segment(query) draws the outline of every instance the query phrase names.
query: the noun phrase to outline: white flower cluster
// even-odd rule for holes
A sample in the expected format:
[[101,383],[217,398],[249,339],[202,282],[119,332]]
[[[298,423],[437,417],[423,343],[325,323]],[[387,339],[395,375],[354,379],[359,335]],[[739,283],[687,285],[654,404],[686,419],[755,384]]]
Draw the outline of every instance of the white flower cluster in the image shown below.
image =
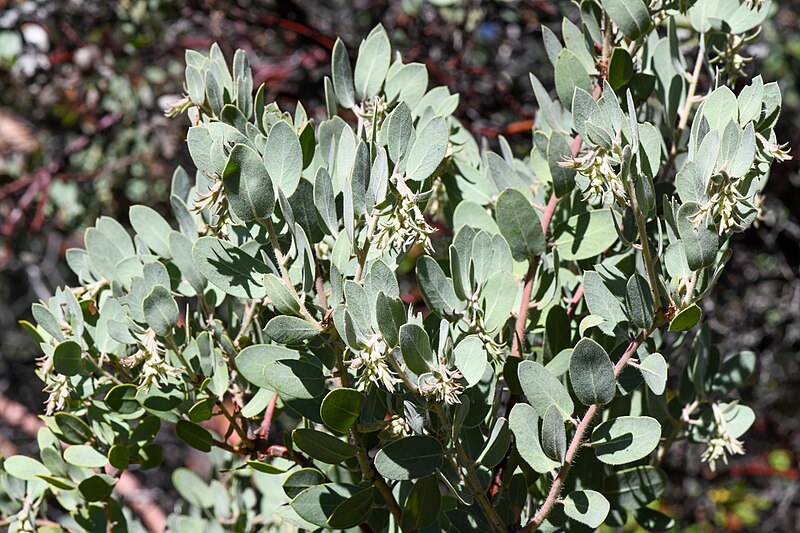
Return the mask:
[[386,354],[389,347],[381,334],[373,333],[368,336],[365,347],[361,350],[354,353],[348,364],[350,369],[356,371],[363,370],[358,378],[358,385],[368,391],[373,385],[381,385],[390,392],[394,392],[395,386],[399,381],[391,371],[386,360]]
[[360,121],[363,125],[367,138],[372,138],[373,130],[374,126],[380,127],[387,114],[388,105],[382,96],[377,96],[372,99],[366,101],[360,106],[355,106],[354,111],[359,116]]
[[469,332],[476,334],[480,339],[493,360],[499,362],[503,353],[502,345],[497,343],[492,334],[493,332],[488,331],[485,325],[485,321],[484,312],[480,304],[479,292],[477,292],[468,298],[467,310],[468,312]]
[[165,348],[161,342],[156,338],[156,334],[152,329],[148,329],[143,336],[135,353],[121,360],[123,366],[134,367],[142,363],[141,372],[139,379],[139,389],[148,389],[153,385],[170,376],[179,376],[179,371],[168,363],[164,356],[166,352]]
[[[708,187],[709,200],[701,206],[696,213],[688,219],[697,226],[710,221],[716,225],[718,233],[722,235],[731,230],[740,231],[745,229],[745,219],[754,212],[760,212],[758,196],[750,198],[742,194],[739,189],[742,178],[733,179],[727,172],[724,165],[710,178]],[[759,161],[764,162],[778,161],[780,162],[792,159],[786,144],[781,145],[771,142],[757,132],[756,138],[762,148],[757,152]]]
[[616,169],[621,165],[621,155],[615,150],[609,150],[601,146],[595,146],[582,156],[566,158],[558,163],[560,167],[574,169],[581,176],[588,180],[588,184],[583,188],[584,198],[592,204],[602,203],[608,194],[621,205],[625,205],[628,201],[625,187],[620,174]]
[[48,416],[53,414],[54,412],[63,410],[66,402],[69,398],[71,390],[71,385],[68,376],[52,372],[46,375],[46,385],[44,389],[49,395],[46,404],[46,413]]
[[388,207],[386,211],[376,214],[379,218],[377,230],[374,236],[374,245],[380,250],[392,249],[399,251],[409,248],[415,244],[421,243],[427,252],[433,252],[430,236],[436,230],[428,224],[419,208],[416,196],[403,186],[401,193],[401,197],[399,202]]
[[718,234],[722,235],[730,230],[740,230],[744,229],[742,209],[747,209],[750,204],[746,203],[747,199],[738,192],[733,182],[723,172],[719,180],[711,179],[712,183],[719,182],[708,201],[700,207],[696,213],[687,218],[696,226],[700,226],[708,220],[716,224]]
[[456,370],[452,370],[442,363],[438,369],[420,379],[419,387],[422,394],[435,401],[443,402],[449,405],[462,403],[459,396],[463,390],[463,386],[458,380],[463,377],[461,373]]
[[399,438],[406,437],[411,435],[411,427],[405,418],[396,416],[391,419],[386,429],[387,432],[391,438]]

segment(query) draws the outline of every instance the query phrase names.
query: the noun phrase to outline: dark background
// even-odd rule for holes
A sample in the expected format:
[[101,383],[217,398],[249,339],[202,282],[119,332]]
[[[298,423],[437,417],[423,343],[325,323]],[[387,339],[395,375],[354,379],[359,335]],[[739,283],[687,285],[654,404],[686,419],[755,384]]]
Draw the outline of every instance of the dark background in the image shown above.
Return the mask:
[[[329,71],[330,51],[337,35],[343,38],[352,54],[373,25],[381,21],[404,60],[426,63],[432,85],[446,85],[461,96],[456,116],[496,148],[498,134],[504,134],[521,157],[530,147],[530,128],[535,109],[527,72],[535,72],[547,87],[551,73],[541,41],[542,24],[558,32],[562,13],[574,18],[578,10],[568,2],[439,0],[369,1],[262,0],[170,2],[161,0],[0,2],[0,394],[39,414],[42,407],[41,383],[33,373],[38,349],[17,323],[30,318],[30,304],[49,297],[59,285],[75,283],[64,263],[64,249],[81,245],[82,230],[101,214],[126,222],[129,205],[144,202],[165,212],[170,175],[178,163],[192,169],[183,139],[187,118],[165,119],[162,110],[182,92],[184,49],[206,49],[216,40],[229,58],[238,47],[249,51],[256,85],[267,82],[267,98],[290,110],[300,99],[311,116],[323,116],[322,79]],[[665,466],[674,484],[663,502],[664,510],[677,518],[679,531],[794,531],[800,521],[797,458],[800,453],[800,357],[800,174],[797,159],[775,167],[766,190],[764,221],[733,241],[734,255],[719,284],[703,306],[723,356],[748,348],[758,355],[757,371],[740,397],[757,412],[757,422],[744,439],[747,452],[712,473],[699,460],[702,448],[676,444]],[[794,157],[800,156],[800,123],[798,2],[776,2],[759,38],[748,50],[753,59],[745,71],[780,83],[785,101],[777,138],[790,143]],[[0,452],[35,453],[27,434],[0,419]],[[169,472],[184,459],[177,445],[168,448],[163,472],[149,477],[148,484],[170,502]]]

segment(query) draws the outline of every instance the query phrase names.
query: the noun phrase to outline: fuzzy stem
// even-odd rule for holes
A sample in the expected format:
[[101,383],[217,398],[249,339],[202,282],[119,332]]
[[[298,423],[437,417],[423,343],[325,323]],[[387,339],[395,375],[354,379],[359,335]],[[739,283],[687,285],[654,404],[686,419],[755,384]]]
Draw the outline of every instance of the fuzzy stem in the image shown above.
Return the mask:
[[678,126],[673,135],[673,141],[668,160],[661,175],[662,179],[667,177],[673,166],[679,150],[678,146],[683,132],[688,124],[688,118],[695,101],[695,95],[705,54],[705,34],[700,36],[698,53],[691,77],[686,99],[683,107],[680,111],[680,117]]
[[[633,183],[629,176],[626,181],[628,193],[638,229],[640,243],[642,248],[642,252],[652,292],[656,310],[662,309],[662,302],[658,282],[658,277],[655,268],[655,263],[651,254],[646,228],[646,223],[645,218],[638,204]],[[640,179],[649,179],[644,175]]]
[[357,459],[363,475],[365,478],[370,480],[381,494],[394,518],[396,524],[400,524],[402,519],[402,511],[386,481],[372,468],[367,457],[363,441],[362,435],[356,431],[350,429],[350,435],[354,442],[358,448]]
[[[478,503],[493,529],[498,532],[506,532],[507,528],[504,522],[483,490],[473,465],[460,442],[456,436],[451,436],[456,453],[458,465],[467,472],[467,476],[465,480],[472,496]],[[451,427],[449,421],[443,408],[439,403],[434,403],[433,406],[442,423],[447,434],[451,435]]]
[[221,401],[218,401],[217,404],[220,411],[225,417],[228,421],[231,427],[238,435],[241,439],[244,445],[248,448],[252,445],[252,441],[248,438],[241,426],[238,423],[234,417],[230,414]]
[[529,267],[525,277],[521,304],[516,318],[511,356],[521,357],[522,348],[530,301],[535,273],[539,262],[539,256],[534,256],[529,261]]
[[[547,498],[533,518],[520,531],[524,533],[537,530],[548,516],[558,502],[559,494],[568,475],[576,455],[583,444],[583,440],[593,418],[602,407],[597,404],[592,404],[587,410],[579,422],[566,454],[562,465],[549,491]],[[650,332],[644,330],[631,342],[623,355],[615,365],[614,370],[615,378],[618,377],[632,356]]]
[[356,282],[362,281],[365,266],[372,239],[377,223],[378,217],[377,215],[373,215],[370,220],[365,240],[364,246],[360,252],[356,272],[354,278]]
[[298,303],[304,319],[321,329],[319,322],[308,312],[304,301],[297,292],[289,276],[286,267],[286,259],[282,252],[278,241],[277,234],[270,218],[259,218],[258,222],[262,224],[267,230],[273,251],[275,255],[279,270],[284,284]]

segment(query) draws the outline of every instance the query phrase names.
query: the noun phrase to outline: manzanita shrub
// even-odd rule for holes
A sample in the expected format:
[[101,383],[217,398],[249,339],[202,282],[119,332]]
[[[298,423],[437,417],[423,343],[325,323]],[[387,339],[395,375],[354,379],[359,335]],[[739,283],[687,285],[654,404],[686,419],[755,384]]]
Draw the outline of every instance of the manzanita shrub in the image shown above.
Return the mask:
[[[113,490],[123,470],[158,468],[163,456],[155,435],[167,430],[209,457],[214,469],[210,483],[184,467],[172,473],[181,500],[169,520],[174,531],[279,529],[286,526],[374,531],[580,531],[635,522],[649,531],[665,530],[673,521],[650,505],[661,497],[668,480],[658,466],[676,438],[700,444],[694,453],[710,465],[744,451],[741,437],[754,420],[754,412],[731,397],[756,365],[753,353],[722,354],[716,349],[697,302],[713,287],[731,253],[729,237],[755,223],[770,165],[789,156],[773,132],[782,101],[778,86],[756,77],[744,85],[745,48],[770,10],[769,2],[726,0],[673,1],[583,0],[578,25],[565,18],[559,35],[544,27],[544,47],[554,70],[555,99],[534,74],[530,78],[538,106],[531,152],[519,160],[501,137],[500,154],[480,145],[452,115],[459,100],[444,87],[429,88],[426,67],[393,55],[387,33],[378,25],[360,45],[354,67],[341,40],[333,47],[332,76],[324,82],[327,116],[311,118],[299,103],[292,114],[265,100],[263,86],[255,92],[246,53],[237,51],[230,69],[219,48],[186,54],[186,96],[169,111],[190,118],[187,145],[197,171],[176,170],[171,195],[174,224],[143,204],[129,210],[133,236],[117,221],[101,217],[85,236],[86,250],[69,249],[66,259],[81,283],[32,308],[37,325],[25,324],[43,350],[39,372],[50,396],[39,440],[42,461],[16,455],[3,462],[4,511],[14,531],[28,531],[57,504],[65,528],[126,530],[137,522]],[[220,418],[227,435],[208,429]]]

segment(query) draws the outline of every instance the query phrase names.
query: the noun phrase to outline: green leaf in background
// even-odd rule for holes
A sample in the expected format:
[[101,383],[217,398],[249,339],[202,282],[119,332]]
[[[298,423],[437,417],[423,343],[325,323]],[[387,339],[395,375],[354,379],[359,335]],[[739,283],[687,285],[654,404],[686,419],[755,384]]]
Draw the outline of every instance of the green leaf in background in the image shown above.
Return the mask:
[[428,476],[419,479],[415,482],[404,503],[401,524],[401,530],[406,531],[416,531],[429,526],[435,522],[442,506],[442,498],[439,486],[439,482],[436,476]]
[[80,494],[88,501],[93,502],[97,502],[105,500],[110,496],[117,481],[115,478],[104,474],[96,474],[81,481],[78,487]]
[[375,457],[375,468],[385,478],[395,480],[405,480],[416,479],[432,475],[442,466],[444,458],[442,446],[437,439],[426,436],[410,436],[390,443],[383,447]]
[[369,487],[348,498],[337,506],[328,519],[327,526],[334,529],[343,530],[356,527],[367,519],[371,513],[374,496],[374,491],[373,487]]
[[277,343],[289,345],[297,344],[312,338],[321,332],[319,327],[304,319],[297,317],[283,315],[272,318],[266,325],[264,329],[265,334]]
[[555,404],[559,409],[563,420],[569,419],[573,415],[574,407],[572,399],[563,384],[550,372],[538,363],[527,360],[519,363],[518,374],[520,383],[528,401],[542,419],[551,404]]
[[320,168],[317,172],[315,180],[313,193],[314,197],[314,204],[321,220],[329,235],[337,235],[339,228],[335,197],[333,186],[330,175],[324,168]]
[[130,463],[130,448],[123,445],[114,445],[109,449],[107,457],[110,465],[120,470],[124,470],[127,469]]
[[738,117],[738,104],[737,99],[733,92],[726,86],[720,86],[712,92],[704,99],[702,109],[702,116],[706,118],[711,132],[717,132],[721,134],[730,121],[737,121]]
[[607,499],[599,492],[592,490],[580,490],[571,492],[564,500],[564,511],[567,516],[591,528],[598,528],[605,520],[608,515],[610,509],[610,505]]
[[514,436],[517,451],[524,461],[535,471],[539,473],[550,472],[560,464],[545,455],[539,440],[539,417],[534,409],[529,404],[517,403],[512,409],[509,419],[509,426]]
[[448,144],[448,132],[445,120],[441,117],[435,117],[426,123],[418,133],[416,138],[407,155],[406,166],[406,178],[416,181],[424,181],[433,174],[445,156]]
[[466,337],[457,344],[453,352],[455,365],[462,374],[467,383],[468,388],[479,383],[485,371],[487,364],[487,352],[483,341],[476,335],[471,335]]
[[332,53],[332,76],[335,93],[339,104],[348,109],[354,106],[355,102],[355,97],[353,81],[353,74],[348,54],[345,46],[341,39],[337,38]]
[[637,39],[644,35],[650,30],[651,24],[651,17],[647,7],[642,0],[604,0],[602,5],[614,23],[621,29],[625,36],[631,39]]
[[573,216],[566,222],[557,226],[554,232],[555,244],[558,248],[560,258],[570,261],[586,259],[597,256],[605,251],[617,241],[618,235],[614,226],[613,215],[610,209],[599,209],[584,212]]
[[256,344],[248,347],[242,350],[235,359],[236,367],[240,374],[244,378],[255,386],[272,390],[265,376],[264,372],[268,364],[280,360],[299,359],[300,355],[297,351],[276,345]]
[[132,226],[138,235],[142,240],[154,253],[163,258],[170,258],[171,254],[168,241],[169,234],[172,229],[162,216],[150,207],[139,205],[133,205],[129,211],[129,219]]
[[70,340],[66,340],[57,345],[53,353],[53,362],[55,370],[60,374],[67,376],[71,376],[78,375],[82,369],[82,356],[83,350],[79,344]]
[[282,484],[282,488],[287,496],[292,499],[305,489],[323,484],[325,478],[324,474],[315,468],[302,468],[293,471],[287,475]]
[[669,328],[670,331],[686,331],[692,329],[700,320],[702,316],[702,310],[695,304],[691,304],[691,305],[683,309],[677,313],[670,323]]
[[4,470],[13,477],[27,481],[32,481],[36,480],[38,476],[42,475],[46,476],[51,474],[50,470],[44,465],[35,459],[22,455],[14,455],[5,459],[3,466]]
[[511,439],[511,434],[507,420],[503,417],[498,417],[493,425],[486,443],[477,461],[486,468],[493,468],[503,460],[510,445]]
[[244,222],[249,222],[270,217],[273,211],[276,197],[271,177],[257,152],[244,144],[238,144],[233,147],[228,158],[223,174],[223,181],[225,193],[231,211]]
[[292,441],[295,446],[311,457],[327,464],[337,464],[350,458],[355,456],[358,452],[358,448],[340,439],[329,434],[311,429],[297,429],[292,432]]
[[328,483],[306,489],[295,496],[291,503],[292,507],[301,518],[319,527],[327,527],[328,518],[333,515],[337,508],[351,497],[360,492],[359,488],[352,485]]
[[180,495],[189,503],[202,509],[212,509],[216,498],[212,489],[199,475],[190,469],[181,467],[173,471],[172,478],[173,485]]
[[226,293],[239,298],[263,298],[267,294],[262,282],[263,275],[269,273],[269,269],[266,264],[255,259],[234,245],[214,237],[201,237],[194,244],[192,254],[197,269],[213,284]]
[[176,302],[169,290],[157,284],[143,301],[143,310],[145,318],[148,324],[158,336],[164,337],[168,335],[177,324],[179,319],[179,310]]
[[667,364],[663,356],[659,353],[653,353],[643,360],[639,365],[639,369],[646,384],[654,394],[659,395],[664,393],[666,385],[668,369]]
[[106,456],[96,450],[92,446],[84,445],[76,445],[65,448],[64,455],[64,460],[73,465],[86,468],[102,468],[107,464],[107,460]]
[[676,215],[676,221],[680,237],[684,244],[689,267],[694,271],[713,265],[719,246],[719,239],[715,230],[706,226],[705,223],[696,224],[687,218],[698,212],[700,206],[694,202],[686,202],[681,206]]
[[285,473],[285,470],[277,467],[271,464],[253,460],[248,460],[247,465],[251,468],[259,472],[269,474],[278,474]]
[[508,243],[515,261],[525,261],[545,251],[545,243],[540,220],[533,207],[522,193],[514,189],[505,189],[498,198],[495,209],[498,227]]
[[321,396],[325,391],[325,377],[319,367],[301,360],[283,359],[267,363],[263,371],[266,380],[273,390],[293,398],[309,400]]
[[400,327],[400,347],[404,362],[409,369],[416,374],[419,375],[429,372],[436,366],[436,360],[430,345],[430,340],[424,329],[417,324],[409,323]]
[[614,373],[614,366],[605,350],[594,340],[587,338],[583,338],[577,344],[574,349],[570,360],[569,373],[571,383],[576,396],[583,404],[588,405],[596,404],[605,405],[613,399],[616,393],[616,381]]
[[[259,169],[260,176],[251,180],[259,179],[267,182],[260,187],[250,186],[252,181],[248,183],[248,191],[255,193],[253,203],[262,200],[266,203],[269,199],[267,193],[271,191],[273,185],[280,189],[287,198],[293,195],[299,183],[303,166],[303,154],[301,145],[293,128],[285,121],[279,121],[270,129],[265,148],[262,167],[265,167],[266,175]],[[264,218],[272,212],[254,211],[258,216]],[[246,172],[248,167],[244,167]],[[264,207],[259,203],[259,207]]]
[[[553,184],[553,192],[557,197],[562,198],[571,192],[574,187],[575,181],[576,170],[571,168],[565,168],[560,165],[566,158],[571,157],[572,153],[570,145],[565,136],[560,133],[554,131],[551,135],[547,147],[547,161]],[[586,94],[584,91],[578,90],[575,93],[576,100],[580,99],[579,94]],[[593,99],[587,95],[595,107],[597,107]]]
[[281,279],[271,273],[264,275],[264,285],[268,296],[275,307],[281,314],[294,315],[300,314],[300,304],[286,287]]
[[650,454],[658,445],[661,435],[661,427],[656,419],[645,416],[621,416],[602,423],[593,430],[591,446],[600,461],[606,464],[617,465],[629,463],[643,458]]
[[633,61],[629,53],[625,48],[619,47],[615,47],[612,52],[608,67],[608,82],[614,90],[618,90],[628,84],[634,73]]
[[713,392],[720,394],[726,394],[745,384],[754,371],[757,362],[757,358],[756,354],[750,351],[743,351],[723,361],[714,379],[712,387]]
[[638,509],[634,510],[633,514],[636,521],[641,527],[648,531],[657,532],[664,532],[672,529],[675,525],[674,519],[657,510],[645,507],[643,507]]
[[93,437],[93,433],[90,427],[82,420],[73,414],[64,412],[59,412],[54,415],[56,425],[61,434],[60,439],[69,444],[83,444],[91,441]]
[[666,474],[661,470],[652,466],[637,466],[632,468],[618,471],[606,476],[603,482],[603,493],[615,507],[631,510],[643,507],[661,496],[667,484]]
[[212,434],[204,428],[194,423],[184,420],[179,420],[175,427],[176,435],[187,444],[193,448],[206,453],[210,451],[214,440]]
[[357,96],[362,100],[372,98],[378,94],[386,77],[391,58],[391,47],[388,36],[382,26],[378,26],[360,46],[354,73],[354,83]]
[[406,102],[401,102],[390,114],[387,118],[388,124],[386,127],[388,131],[388,137],[387,141],[389,157],[397,164],[407,152],[408,144],[414,131],[411,111]]
[[573,93],[577,87],[589,93],[593,90],[589,74],[580,59],[571,50],[565,49],[559,53],[555,67],[555,83],[558,96],[564,107],[568,109],[572,108]]
[[463,309],[463,303],[456,295],[452,283],[445,275],[438,263],[432,258],[428,256],[421,256],[417,262],[416,269],[419,286],[426,303],[431,311],[444,318],[449,318],[455,316],[457,312]]
[[326,395],[322,402],[320,410],[320,416],[326,426],[340,433],[346,433],[358,419],[360,415],[361,409],[365,401],[365,397],[361,392],[348,388],[340,388],[332,391]]
[[626,294],[626,303],[627,311],[632,323],[640,328],[645,329],[650,328],[653,323],[655,312],[652,290],[647,280],[638,274],[633,274],[627,283]]
[[545,455],[557,463],[563,463],[567,448],[566,435],[563,418],[558,408],[555,404],[551,404],[545,412],[542,422],[542,449]]

